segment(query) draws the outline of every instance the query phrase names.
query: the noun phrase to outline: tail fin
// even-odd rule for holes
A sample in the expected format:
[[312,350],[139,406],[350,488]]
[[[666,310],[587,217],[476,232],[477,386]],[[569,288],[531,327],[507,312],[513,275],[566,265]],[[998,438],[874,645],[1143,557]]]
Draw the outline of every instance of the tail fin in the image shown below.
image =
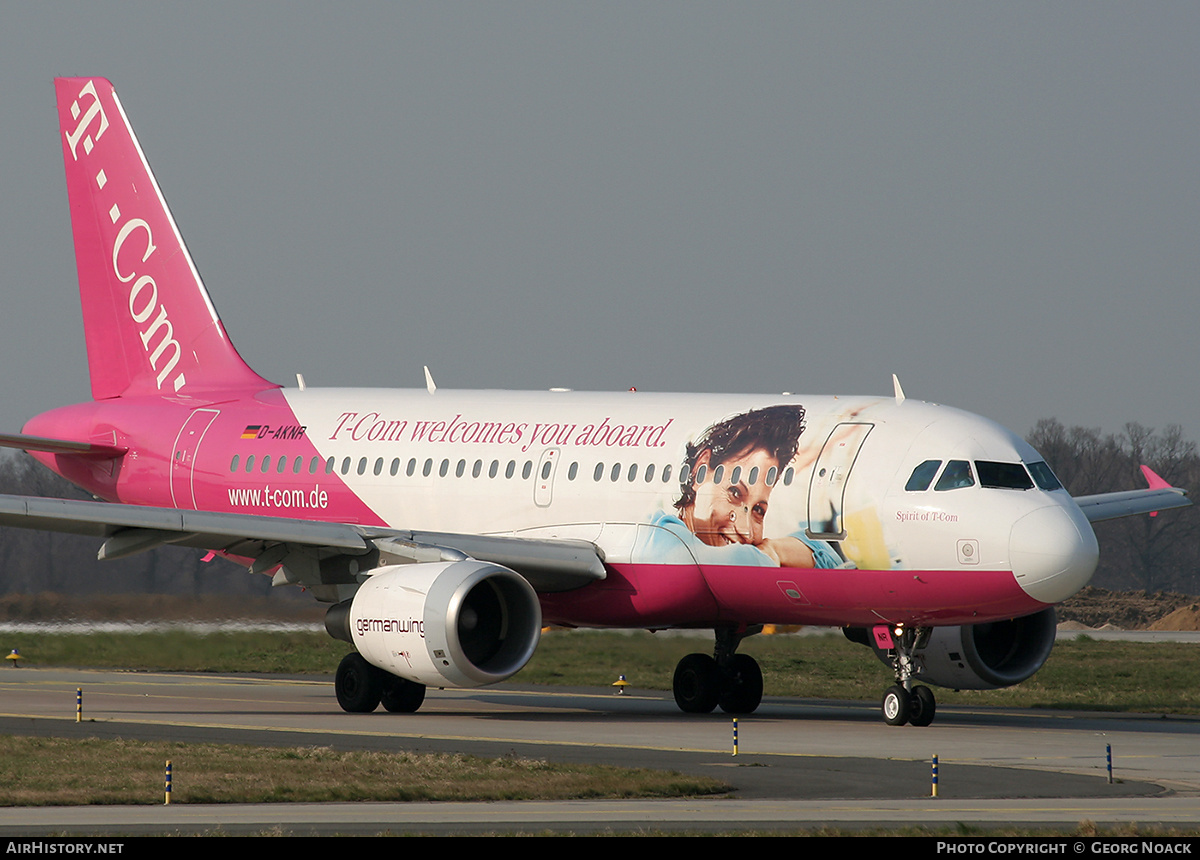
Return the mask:
[[93,397],[98,400],[125,395],[186,394],[216,389],[275,387],[252,371],[233,347],[207,293],[111,83],[101,78],[58,78],[55,83]]

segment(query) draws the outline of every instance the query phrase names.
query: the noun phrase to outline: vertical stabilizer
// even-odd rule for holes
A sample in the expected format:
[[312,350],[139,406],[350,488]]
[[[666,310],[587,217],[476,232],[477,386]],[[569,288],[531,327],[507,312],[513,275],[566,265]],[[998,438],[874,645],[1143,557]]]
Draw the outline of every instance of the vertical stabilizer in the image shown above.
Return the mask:
[[247,367],[226,334],[173,219],[111,83],[101,78],[58,78],[55,84],[93,396],[97,400],[126,395],[184,395],[219,389],[272,386]]

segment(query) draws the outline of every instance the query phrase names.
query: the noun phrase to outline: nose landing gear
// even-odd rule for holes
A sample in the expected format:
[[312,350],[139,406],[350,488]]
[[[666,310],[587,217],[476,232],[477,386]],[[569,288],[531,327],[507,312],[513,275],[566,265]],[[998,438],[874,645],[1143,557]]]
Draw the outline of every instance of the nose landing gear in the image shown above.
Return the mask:
[[885,691],[881,705],[884,721],[889,725],[899,726],[907,723],[916,726],[928,726],[933,722],[937,703],[931,689],[923,685],[913,685],[914,678],[920,673],[922,666],[915,652],[928,642],[932,628],[904,628],[893,640],[893,646],[888,653],[888,658],[895,674],[897,683]]

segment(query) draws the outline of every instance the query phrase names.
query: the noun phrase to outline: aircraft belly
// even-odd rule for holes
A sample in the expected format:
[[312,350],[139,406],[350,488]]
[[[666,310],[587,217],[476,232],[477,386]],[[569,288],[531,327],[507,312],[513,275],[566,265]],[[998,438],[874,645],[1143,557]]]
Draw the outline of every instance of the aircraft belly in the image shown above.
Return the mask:
[[890,622],[945,625],[979,623],[1029,614],[1043,609],[1047,605],[1030,597],[1020,588],[1010,570],[879,570],[712,566],[702,568],[707,583],[720,609],[721,618],[748,623],[771,623],[852,626]]

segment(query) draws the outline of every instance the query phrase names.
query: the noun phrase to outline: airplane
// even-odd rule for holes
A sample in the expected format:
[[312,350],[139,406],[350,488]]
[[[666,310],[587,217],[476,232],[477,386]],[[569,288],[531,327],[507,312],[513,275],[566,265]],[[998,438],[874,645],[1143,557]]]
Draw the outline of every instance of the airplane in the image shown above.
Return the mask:
[[1150,488],[1072,499],[1034,448],[990,419],[906,397],[897,379],[888,396],[716,395],[578,392],[451,391],[437,388],[427,368],[425,388],[399,390],[286,388],[262,378],[243,361],[225,331],[112,85],[102,78],[58,78],[56,92],[93,400],[39,414],[0,445],[20,449],[95,496],[96,502],[0,496],[0,524],[97,536],[102,559],[117,559],[168,543],[239,559],[277,585],[298,585],[327,605],[326,630],[354,647],[337,668],[336,700],[347,712],[416,712],[428,687],[476,687],[509,679],[530,660],[544,626],[713,630],[714,652],[686,655],[673,674],[673,698],[684,713],[753,713],[764,695],[761,669],[738,645],[768,624],[838,626],[890,666],[896,679],[881,698],[887,724],[930,725],[937,706],[928,684],[965,690],[1015,685],[1040,669],[1054,645],[1055,606],[1089,582],[1099,555],[1091,521],[1189,506],[1185,493],[1146,470]]

